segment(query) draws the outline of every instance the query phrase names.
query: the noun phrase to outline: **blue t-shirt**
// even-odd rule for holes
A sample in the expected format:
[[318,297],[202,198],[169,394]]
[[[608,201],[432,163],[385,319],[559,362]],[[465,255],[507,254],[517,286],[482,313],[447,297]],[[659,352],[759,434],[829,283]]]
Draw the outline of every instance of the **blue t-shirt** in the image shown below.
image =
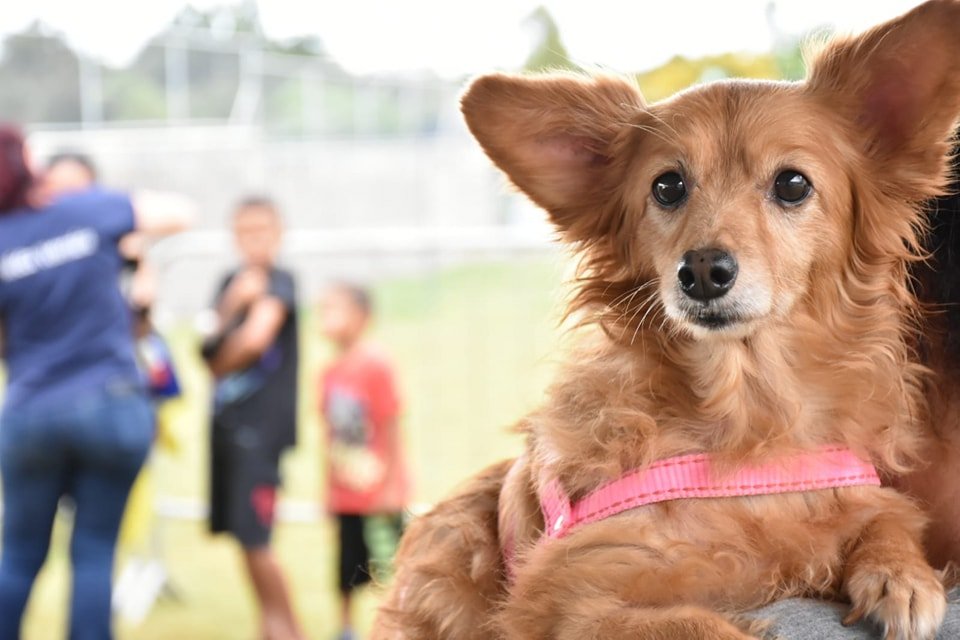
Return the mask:
[[118,286],[122,263],[117,244],[120,238],[134,229],[133,210],[129,196],[97,188],[63,197],[42,209],[15,211],[0,216],[0,321],[3,331],[3,357],[7,370],[6,408],[49,401],[114,385],[140,385],[132,335],[131,317]]

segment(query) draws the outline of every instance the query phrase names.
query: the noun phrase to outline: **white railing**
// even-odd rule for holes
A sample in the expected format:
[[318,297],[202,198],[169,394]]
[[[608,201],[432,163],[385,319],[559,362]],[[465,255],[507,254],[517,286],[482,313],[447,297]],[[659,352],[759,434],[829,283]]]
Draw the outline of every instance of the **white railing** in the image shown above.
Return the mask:
[[[442,253],[465,254],[480,252],[518,253],[551,251],[556,248],[552,229],[546,223],[540,224],[532,221],[525,224],[494,226],[446,227],[379,227],[336,229],[294,229],[287,232],[284,241],[284,255],[289,258],[319,255],[331,256],[375,253],[379,255],[412,255],[424,253]],[[188,232],[159,242],[153,252],[154,260],[160,265],[195,257],[214,257],[230,254],[233,239],[227,230]]]

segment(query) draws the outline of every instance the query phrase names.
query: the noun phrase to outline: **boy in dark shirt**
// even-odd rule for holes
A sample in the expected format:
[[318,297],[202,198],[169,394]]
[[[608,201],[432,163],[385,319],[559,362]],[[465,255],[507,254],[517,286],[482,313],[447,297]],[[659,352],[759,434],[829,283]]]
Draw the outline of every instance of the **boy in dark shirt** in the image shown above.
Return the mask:
[[296,442],[297,335],[295,286],[292,274],[274,266],[282,237],[282,225],[276,206],[266,198],[249,198],[239,203],[233,218],[233,232],[243,264],[224,278],[214,301],[219,326],[215,335],[204,346],[204,358],[216,379],[211,444],[211,531],[231,533],[243,548],[245,563],[259,602],[262,616],[262,637],[268,640],[298,640],[304,637],[294,615],[284,577],[270,547],[281,454]]

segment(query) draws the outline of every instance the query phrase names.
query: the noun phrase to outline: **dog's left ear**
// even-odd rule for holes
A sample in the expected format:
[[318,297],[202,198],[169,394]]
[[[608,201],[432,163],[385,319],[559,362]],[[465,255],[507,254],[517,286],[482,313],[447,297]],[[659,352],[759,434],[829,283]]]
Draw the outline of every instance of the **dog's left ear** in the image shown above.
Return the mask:
[[878,178],[891,181],[912,198],[921,199],[935,195],[945,173],[949,139],[960,114],[960,3],[956,0],[931,0],[899,18],[876,27],[857,37],[839,39],[829,44],[814,61],[807,80],[808,91],[846,119],[853,139],[874,162],[872,169],[881,173]]

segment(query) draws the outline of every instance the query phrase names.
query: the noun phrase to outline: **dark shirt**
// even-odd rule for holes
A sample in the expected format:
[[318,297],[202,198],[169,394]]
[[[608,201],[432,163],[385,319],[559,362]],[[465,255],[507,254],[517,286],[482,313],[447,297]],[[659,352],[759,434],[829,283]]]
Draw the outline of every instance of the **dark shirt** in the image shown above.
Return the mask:
[[39,210],[19,210],[0,216],[0,318],[4,335],[4,356],[8,377],[4,403],[7,409],[33,403],[47,403],[114,385],[141,385],[131,333],[131,317],[119,289],[119,277],[123,262],[116,247],[120,238],[134,229],[133,207],[127,195],[96,188],[63,197]]
[[[268,295],[281,301],[286,308],[287,314],[281,329],[273,343],[258,360],[246,369],[228,374],[217,382],[214,398],[215,425],[224,428],[246,427],[259,430],[261,443],[275,451],[280,451],[295,444],[296,438],[297,383],[298,371],[298,338],[295,282],[292,274],[285,270],[274,268],[269,275]],[[214,300],[217,304],[238,271],[233,271],[223,281]],[[234,329],[243,319],[242,313],[234,324]]]

